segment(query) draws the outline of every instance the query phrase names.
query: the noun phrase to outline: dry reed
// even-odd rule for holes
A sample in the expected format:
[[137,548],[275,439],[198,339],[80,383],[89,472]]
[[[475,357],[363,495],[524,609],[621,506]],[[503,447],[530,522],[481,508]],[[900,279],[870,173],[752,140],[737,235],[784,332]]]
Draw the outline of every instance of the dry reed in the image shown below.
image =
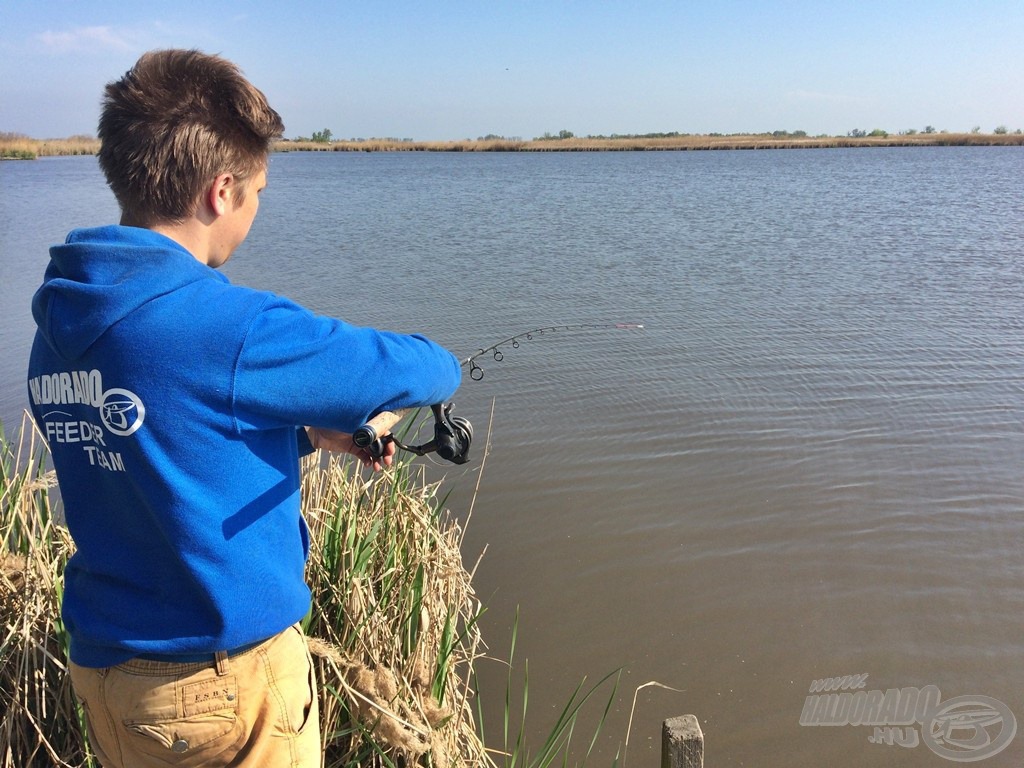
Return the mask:
[[0,133],[0,159],[34,159],[39,157],[77,155],[96,155],[99,150],[99,140],[89,136],[77,136],[61,139],[34,139],[20,134]]
[[[303,504],[312,537],[308,576],[315,600],[306,627],[318,669],[325,766],[447,766],[489,764],[472,713],[471,667],[483,648],[476,621],[481,611],[459,551],[463,533],[435,499],[436,489],[404,464],[369,482],[339,459],[315,457],[304,464]],[[94,765],[66,667],[67,642],[59,612],[63,568],[74,547],[66,529],[57,523],[49,491],[55,481],[46,469],[46,448],[27,419],[16,443],[0,439],[2,495],[0,510],[0,602],[4,631],[0,660],[0,768]]]
[[308,458],[304,473],[304,510],[313,541],[308,578],[314,597],[307,629],[319,665],[327,766],[415,764],[428,756],[433,767],[488,763],[473,715],[470,683],[473,664],[484,648],[476,621],[484,609],[475,596],[461,556],[462,530],[435,499],[437,489],[407,463],[390,470],[384,479],[362,482],[338,456],[331,456],[318,462]]
[[899,135],[852,137],[811,137],[759,135],[685,135],[662,137],[643,137],[536,139],[529,143],[527,151],[583,152],[588,151],[664,151],[840,148],[930,146],[977,146],[1024,145],[1024,135],[920,133]]
[[784,149],[930,146],[1024,146],[1024,134],[938,133],[917,133],[913,134],[854,137],[850,136],[812,137],[757,135],[681,135],[658,137],[608,137],[537,138],[532,140],[492,139],[423,142],[388,139],[373,139],[326,142],[296,141],[280,141],[275,144],[274,151],[369,152],[552,152],[671,151],[746,149]]
[[81,713],[72,694],[66,663],[66,639],[59,612],[63,568],[73,548],[67,530],[54,522],[48,490],[54,485],[53,474],[45,471],[45,450],[36,432],[24,423],[17,446],[0,440],[0,566],[0,612],[4,633],[0,653],[0,765],[4,768],[33,768],[37,766],[80,766],[89,764],[82,728]]
[[[660,137],[591,137],[520,139],[471,139],[447,141],[412,141],[396,139],[364,139],[324,142],[281,140],[273,145],[274,152],[577,152],[606,151],[667,151],[749,149],[780,149],[933,146],[1024,146],[1024,134],[942,133],[916,133],[896,135],[855,137],[847,136],[826,136],[810,137],[758,135],[679,135]],[[100,141],[88,136],[40,140],[18,134],[0,133],[0,159],[30,159],[49,156],[97,154]]]

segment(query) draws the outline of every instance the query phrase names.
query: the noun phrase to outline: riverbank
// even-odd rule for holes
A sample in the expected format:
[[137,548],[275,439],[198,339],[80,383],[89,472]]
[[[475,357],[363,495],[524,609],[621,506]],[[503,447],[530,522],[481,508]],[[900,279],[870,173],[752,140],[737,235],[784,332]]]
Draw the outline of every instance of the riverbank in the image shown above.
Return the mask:
[[[444,141],[419,141],[384,138],[357,139],[326,142],[283,140],[274,143],[275,152],[309,151],[332,152],[569,152],[742,150],[936,146],[1024,146],[1024,133],[954,133],[936,132],[869,136],[808,136],[766,134],[585,137],[521,139],[493,138]],[[90,137],[73,137],[66,139],[38,139],[0,134],[0,159],[35,159],[40,157],[97,154],[100,142]]]
[[[443,507],[438,483],[427,480],[422,466],[402,460],[386,472],[367,478],[347,456],[317,453],[303,460],[301,498],[311,544],[306,575],[313,603],[302,623],[317,670],[319,716],[325,768],[496,766],[492,754],[515,756],[525,746],[525,722],[517,723],[509,707],[513,697],[523,696],[520,714],[525,718],[528,681],[524,675],[521,695],[512,680],[515,631],[507,664],[510,670],[505,697],[504,730],[496,747],[486,747],[476,663],[489,655],[478,622],[485,608],[472,587],[473,574],[462,561],[464,526]],[[0,617],[4,639],[0,647],[0,688],[5,706],[0,711],[0,768],[38,765],[42,756],[69,768],[94,768],[97,764],[88,740],[84,713],[73,693],[67,666],[69,638],[60,616],[64,568],[76,548],[65,525],[45,444],[26,416],[15,436],[8,438],[0,424]],[[609,696],[604,712],[617,694],[618,674],[610,673],[594,685],[579,684],[552,725],[531,766],[568,760],[572,735],[585,705],[598,691]],[[593,726],[596,739],[604,719]]]
[[[439,506],[435,484],[426,482],[419,468],[403,463],[369,482],[345,459],[314,456],[303,461],[302,501],[311,541],[307,578],[313,597],[313,608],[303,623],[316,664],[323,749],[327,768],[381,768],[388,765],[488,765],[475,713],[474,663],[485,652],[477,620],[483,610],[461,558],[462,527]],[[81,709],[72,693],[66,665],[68,638],[59,613],[63,569],[74,548],[52,492],[55,482],[40,435],[25,420],[18,435],[8,442],[0,429],[0,613],[4,638],[0,655],[0,684],[4,693],[0,717],[0,768],[10,768],[49,763],[80,767],[93,766]]]
[[94,155],[98,153],[100,143],[98,139],[86,136],[78,136],[60,139],[36,139],[15,134],[6,134],[0,133],[0,160],[38,159],[38,157],[55,156]]
[[280,141],[275,146],[275,151],[458,152],[595,152],[618,151],[672,151],[794,149],[852,147],[965,146],[1024,146],[1024,134],[938,133],[897,135],[852,137],[833,137],[777,136],[769,134],[745,135],[681,135],[669,136],[540,138],[529,140],[517,140],[500,138],[439,142],[421,142],[391,139],[368,139],[321,142]]

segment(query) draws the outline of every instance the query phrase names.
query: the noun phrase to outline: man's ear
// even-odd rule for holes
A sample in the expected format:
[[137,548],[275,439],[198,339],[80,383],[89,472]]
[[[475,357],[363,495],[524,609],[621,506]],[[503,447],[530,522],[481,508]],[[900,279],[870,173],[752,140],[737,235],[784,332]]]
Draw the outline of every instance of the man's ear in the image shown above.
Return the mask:
[[211,183],[205,196],[205,200],[210,212],[217,217],[221,216],[231,210],[235,188],[235,179],[231,173],[224,173],[217,176]]

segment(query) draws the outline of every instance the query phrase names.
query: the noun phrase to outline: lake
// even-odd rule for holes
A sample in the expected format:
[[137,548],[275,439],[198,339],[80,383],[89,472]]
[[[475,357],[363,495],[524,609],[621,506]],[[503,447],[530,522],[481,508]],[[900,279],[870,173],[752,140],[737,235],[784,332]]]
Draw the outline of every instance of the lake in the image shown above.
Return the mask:
[[[515,681],[529,672],[528,732],[534,750],[582,677],[592,683],[621,666],[620,690],[589,763],[608,766],[623,747],[636,688],[652,680],[677,690],[648,686],[636,694],[626,765],[658,766],[662,720],[695,713],[705,733],[708,766],[934,766],[995,752],[1024,710],[1024,148],[930,148],[539,154],[316,153],[274,155],[254,230],[224,271],[234,282],[270,289],[355,323],[424,332],[462,356],[535,328],[563,326],[479,357],[484,379],[466,381],[454,401],[476,430],[472,464],[429,467],[451,490],[450,507],[464,518],[472,501],[486,442],[490,445],[463,551],[470,566],[486,548],[474,581],[487,606],[482,629],[495,658],[506,657],[518,608]],[[116,222],[117,208],[92,157],[0,164],[0,293],[3,309],[0,415],[10,433],[25,405],[24,370],[33,329],[27,306],[48,260],[46,249],[72,227]],[[815,680],[856,675],[860,701],[889,702],[849,721],[810,690]],[[507,672],[499,662],[480,662],[488,722],[499,727]],[[918,722],[898,722],[897,708],[931,686],[941,692],[941,706]],[[1024,759],[1023,733],[985,765],[1019,765]],[[600,706],[576,729],[577,758],[585,753]],[[982,725],[966,716],[987,708],[995,713]]]

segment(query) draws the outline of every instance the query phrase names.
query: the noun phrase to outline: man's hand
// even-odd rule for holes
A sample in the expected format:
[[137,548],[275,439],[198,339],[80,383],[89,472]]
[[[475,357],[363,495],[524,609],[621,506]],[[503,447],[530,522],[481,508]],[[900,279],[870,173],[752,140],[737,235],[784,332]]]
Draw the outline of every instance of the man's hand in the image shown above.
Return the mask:
[[320,449],[335,452],[344,452],[354,456],[360,460],[365,467],[380,471],[384,468],[392,465],[396,447],[393,441],[385,442],[383,455],[379,458],[372,457],[368,451],[355,445],[351,434],[322,428],[308,427],[306,429],[308,437],[314,449]]

